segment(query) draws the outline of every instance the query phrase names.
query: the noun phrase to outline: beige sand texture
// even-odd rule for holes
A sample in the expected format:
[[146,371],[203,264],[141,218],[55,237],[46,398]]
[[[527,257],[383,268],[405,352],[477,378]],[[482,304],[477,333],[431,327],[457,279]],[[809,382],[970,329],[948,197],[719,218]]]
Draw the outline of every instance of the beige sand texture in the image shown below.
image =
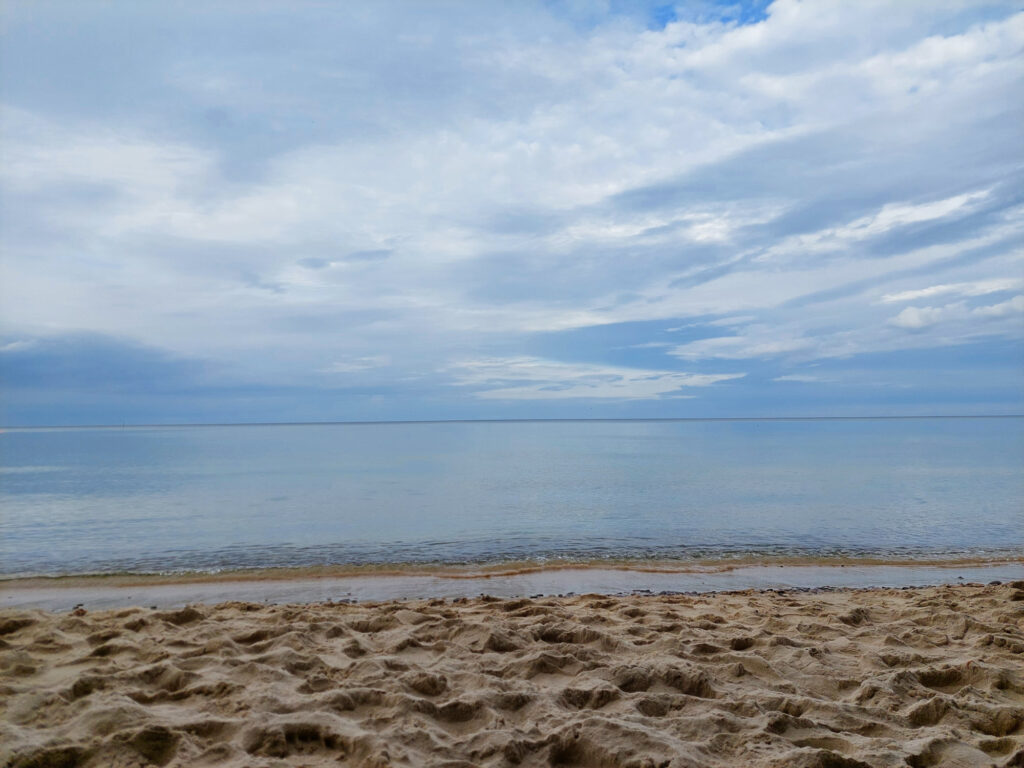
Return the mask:
[[511,766],[951,766],[1024,765],[1024,582],[898,590],[560,598],[266,606],[235,603],[165,612],[137,609],[62,615],[25,611],[0,613],[0,765],[25,766]]

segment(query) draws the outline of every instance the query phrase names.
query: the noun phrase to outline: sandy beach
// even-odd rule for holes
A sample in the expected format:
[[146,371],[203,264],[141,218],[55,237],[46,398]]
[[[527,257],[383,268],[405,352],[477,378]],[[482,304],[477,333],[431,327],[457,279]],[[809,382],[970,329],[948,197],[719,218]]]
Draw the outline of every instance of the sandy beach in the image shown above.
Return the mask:
[[733,592],[704,595],[584,596],[519,599],[490,598],[269,606],[237,602],[169,610],[141,608],[53,613],[18,609],[0,612],[0,763],[9,766],[452,766],[997,766],[1024,765],[1024,582],[901,589]]

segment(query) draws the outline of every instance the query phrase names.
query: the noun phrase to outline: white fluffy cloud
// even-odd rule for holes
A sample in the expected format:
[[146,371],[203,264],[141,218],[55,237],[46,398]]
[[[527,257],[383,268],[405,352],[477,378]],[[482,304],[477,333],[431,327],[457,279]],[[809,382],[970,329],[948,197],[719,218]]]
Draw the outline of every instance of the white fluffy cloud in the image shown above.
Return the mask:
[[1024,296],[1018,295],[1006,301],[991,305],[983,305],[969,309],[964,302],[957,302],[939,306],[907,307],[889,321],[892,325],[912,330],[920,330],[944,321],[974,317],[989,318],[999,318],[1012,317],[1024,312]]
[[912,330],[919,330],[936,324],[953,316],[961,316],[966,313],[966,308],[961,302],[940,307],[908,307],[902,311],[889,322],[896,326]]

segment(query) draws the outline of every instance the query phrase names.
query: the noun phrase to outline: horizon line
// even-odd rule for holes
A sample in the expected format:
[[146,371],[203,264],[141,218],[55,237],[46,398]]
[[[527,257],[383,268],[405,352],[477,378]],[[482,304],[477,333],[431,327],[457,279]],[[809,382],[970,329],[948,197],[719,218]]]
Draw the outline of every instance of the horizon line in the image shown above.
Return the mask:
[[867,420],[986,419],[1024,418],[1024,414],[931,414],[927,415],[805,416],[746,416],[724,417],[577,417],[523,418],[433,419],[358,420],[321,421],[211,422],[137,423],[21,425],[0,425],[0,430],[87,429],[168,428],[198,427],[283,426],[345,426],[494,423],[542,423],[547,422],[564,423],[587,422],[730,422],[753,421],[820,421]]

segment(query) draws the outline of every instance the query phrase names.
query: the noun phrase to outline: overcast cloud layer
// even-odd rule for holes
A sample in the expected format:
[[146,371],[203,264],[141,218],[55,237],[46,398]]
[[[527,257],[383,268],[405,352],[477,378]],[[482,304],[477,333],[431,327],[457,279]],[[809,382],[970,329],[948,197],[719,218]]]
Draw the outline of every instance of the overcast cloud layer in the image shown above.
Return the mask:
[[44,3],[13,1],[3,4],[0,223],[0,367],[6,424],[546,417],[1018,413],[1024,410],[1024,17],[1017,2],[778,0],[770,5],[466,2]]

